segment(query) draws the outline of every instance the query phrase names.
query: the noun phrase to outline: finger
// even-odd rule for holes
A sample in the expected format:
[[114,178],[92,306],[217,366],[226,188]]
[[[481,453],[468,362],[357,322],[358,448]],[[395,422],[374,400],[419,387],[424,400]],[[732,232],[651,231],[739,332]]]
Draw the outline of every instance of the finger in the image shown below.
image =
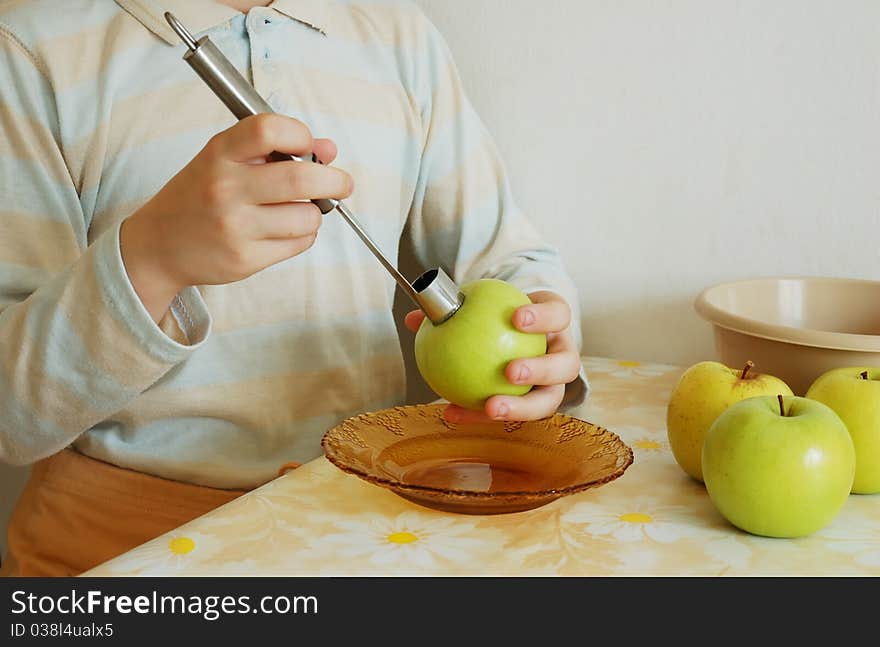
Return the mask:
[[472,410],[463,408],[456,405],[450,404],[444,411],[444,418],[451,423],[460,424],[471,424],[478,423],[493,422],[493,420],[486,414],[484,410]]
[[317,206],[309,202],[297,202],[274,205],[263,205],[253,209],[254,213],[248,217],[248,223],[251,228],[251,236],[255,239],[293,239],[316,234],[322,223],[324,218]]
[[258,255],[258,263],[263,269],[303,253],[309,249],[316,242],[317,234],[297,238],[287,239],[271,239],[258,242],[254,252]]
[[331,139],[314,139],[313,144],[313,152],[318,158],[322,164],[329,165],[334,161],[337,155],[337,146]]
[[567,330],[560,333],[547,333],[548,342],[547,349],[547,354],[566,352],[572,352],[579,354],[578,349],[570,332]]
[[563,300],[559,299],[522,306],[515,311],[513,317],[514,326],[523,332],[538,333],[548,333],[564,331],[569,325],[571,313],[568,304]]
[[565,391],[564,385],[558,384],[549,386],[537,386],[523,396],[494,396],[488,399],[485,406],[485,412],[488,417],[494,420],[514,420],[521,421],[538,420],[553,415],[557,410],[563,399]]
[[252,166],[242,169],[243,177],[243,197],[246,202],[252,204],[276,204],[299,200],[309,200],[321,198],[341,199],[349,196],[353,188],[353,180],[349,174],[337,168],[309,162],[280,161],[259,166]]
[[295,155],[300,157],[312,155],[314,144],[312,134],[306,125],[293,118],[275,114],[259,114],[245,118],[213,138],[210,145],[217,147],[222,156],[234,162],[246,162],[255,158],[264,157],[276,151]]
[[425,313],[421,310],[413,310],[406,314],[404,321],[406,327],[413,332],[417,332],[422,323],[425,318]]
[[458,424],[468,424],[507,420],[525,421],[542,419],[554,414],[561,403],[566,389],[562,385],[536,387],[524,396],[494,396],[488,399],[483,410],[478,411],[465,409],[456,405],[449,405],[444,412],[444,417],[450,422]]
[[[313,153],[321,163],[326,165],[332,163],[335,159],[337,155],[337,148],[334,142],[329,139],[315,139],[313,142]],[[265,156],[259,156],[254,158],[242,161],[246,164],[258,165],[267,163],[273,161]]]
[[505,370],[505,374],[509,382],[520,385],[563,385],[575,379],[580,371],[580,358],[576,352],[567,351],[548,354],[541,357],[517,359],[509,362]]

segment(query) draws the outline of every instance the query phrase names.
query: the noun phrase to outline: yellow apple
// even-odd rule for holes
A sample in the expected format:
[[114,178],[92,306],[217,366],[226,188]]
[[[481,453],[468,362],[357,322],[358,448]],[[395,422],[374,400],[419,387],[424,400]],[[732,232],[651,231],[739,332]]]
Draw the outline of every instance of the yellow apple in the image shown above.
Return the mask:
[[754,365],[750,360],[743,369],[733,369],[719,362],[705,361],[693,365],[685,371],[672,393],[667,409],[667,434],[674,458],[683,470],[697,480],[703,481],[701,458],[703,444],[706,433],[715,420],[731,405],[751,397],[771,395],[793,396],[793,392],[782,380],[771,375],[750,372]]
[[846,425],[854,443],[856,455],[856,468],[852,492],[858,494],[880,494],[880,368],[866,367],[845,367],[830,370],[816,379],[807,392],[806,397],[826,404],[836,412]]

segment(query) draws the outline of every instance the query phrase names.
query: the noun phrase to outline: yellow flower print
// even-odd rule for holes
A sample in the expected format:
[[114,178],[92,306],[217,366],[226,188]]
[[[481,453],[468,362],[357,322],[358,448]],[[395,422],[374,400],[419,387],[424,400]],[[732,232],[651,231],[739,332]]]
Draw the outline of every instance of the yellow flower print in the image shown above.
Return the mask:
[[649,540],[661,543],[671,543],[681,539],[700,538],[713,534],[710,530],[697,524],[693,512],[684,506],[674,506],[659,504],[654,500],[646,499],[636,499],[607,505],[590,502],[578,503],[562,515],[563,522],[583,524],[583,531],[592,535],[610,537],[618,541],[628,542]]
[[587,357],[583,359],[585,369],[588,373],[596,373],[609,374],[616,377],[628,377],[633,375],[650,376],[663,375],[677,369],[670,365],[645,362],[629,359],[616,359],[596,357]]
[[173,537],[168,543],[169,548],[172,553],[178,555],[183,555],[192,552],[195,548],[195,542],[189,537],[181,536],[183,537]]
[[399,566],[426,569],[436,566],[439,561],[466,562],[491,546],[476,530],[476,522],[468,519],[439,516],[408,510],[392,518],[340,519],[332,522],[337,532],[317,537],[312,542],[333,550],[334,554],[350,558],[365,558],[372,564],[378,566]]
[[668,448],[668,446],[666,442],[660,439],[639,438],[631,443],[634,448],[640,453],[651,454],[657,454],[665,452]]
[[[128,553],[121,568],[134,575],[176,575],[189,568],[198,571],[199,565],[204,564],[205,560],[215,555],[222,546],[221,541],[209,535],[180,529],[150,541]],[[114,564],[111,562],[106,566],[108,574],[112,574]]]
[[629,360],[618,360],[608,373],[613,377],[622,378],[630,378],[635,376],[642,377],[655,377],[663,375],[669,372],[673,368],[669,366],[657,364],[650,364]]
[[618,516],[618,519],[623,522],[632,524],[647,523],[651,523],[654,521],[653,517],[647,514],[636,512],[629,513],[626,513]]

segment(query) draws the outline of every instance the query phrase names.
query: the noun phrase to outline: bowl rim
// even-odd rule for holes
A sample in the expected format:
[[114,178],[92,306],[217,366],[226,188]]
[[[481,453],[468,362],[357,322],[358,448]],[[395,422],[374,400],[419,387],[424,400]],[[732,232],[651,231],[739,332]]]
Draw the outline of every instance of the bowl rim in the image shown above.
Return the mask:
[[710,302],[710,296],[716,291],[748,283],[777,283],[785,281],[815,282],[845,284],[873,285],[877,287],[880,294],[880,281],[865,279],[807,276],[782,276],[746,279],[722,282],[710,286],[702,290],[694,302],[694,309],[702,318],[719,327],[750,336],[785,343],[825,349],[861,352],[880,352],[880,335],[874,335],[855,333],[844,333],[811,328],[802,328],[771,323],[757,319],[734,314],[717,306]]
[[573,419],[601,430],[603,434],[609,434],[620,444],[624,451],[625,461],[613,471],[600,479],[559,488],[541,490],[484,492],[469,490],[456,490],[424,485],[404,483],[398,480],[372,475],[340,461],[339,457],[334,455],[328,443],[329,435],[346,422],[350,422],[373,415],[402,408],[434,408],[445,407],[445,404],[417,404],[389,408],[360,414],[346,419],[333,426],[324,433],[321,440],[321,446],[327,459],[343,472],[357,476],[373,484],[391,489],[419,493],[430,493],[466,499],[478,499],[485,500],[519,498],[540,498],[565,496],[599,486],[619,478],[634,463],[634,454],[632,448],[618,435],[604,427],[563,413],[553,414],[569,419]]

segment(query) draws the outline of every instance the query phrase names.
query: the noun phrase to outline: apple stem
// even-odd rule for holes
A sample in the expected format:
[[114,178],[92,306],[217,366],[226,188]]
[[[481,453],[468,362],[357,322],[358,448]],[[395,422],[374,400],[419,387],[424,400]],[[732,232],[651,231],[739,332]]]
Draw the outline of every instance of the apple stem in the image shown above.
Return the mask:
[[869,379],[868,375],[868,371],[862,371],[864,372],[860,373],[860,377],[864,380],[868,380]]
[[784,417],[787,415],[785,411],[784,404],[783,396],[780,394],[777,395],[780,409],[780,415]]
[[754,363],[750,360],[748,360],[745,366],[742,371],[741,375],[741,379],[746,379],[747,373],[754,367]]

